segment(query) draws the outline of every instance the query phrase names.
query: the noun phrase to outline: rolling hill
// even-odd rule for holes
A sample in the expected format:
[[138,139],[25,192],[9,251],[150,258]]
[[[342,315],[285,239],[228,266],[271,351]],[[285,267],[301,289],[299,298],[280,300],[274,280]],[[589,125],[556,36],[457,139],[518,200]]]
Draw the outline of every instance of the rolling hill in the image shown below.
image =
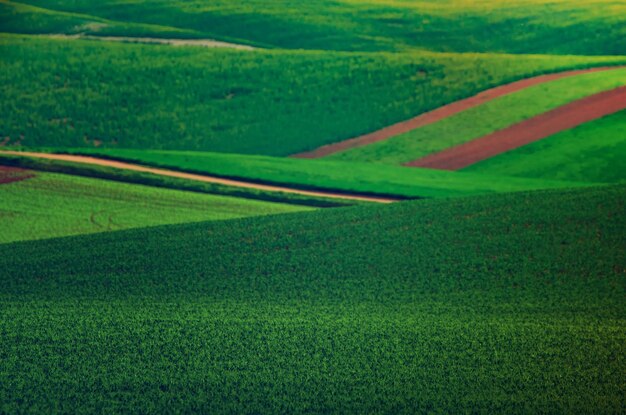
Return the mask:
[[448,200],[407,202],[387,206],[359,207],[217,222],[177,225],[0,245],[0,323],[1,339],[0,393],[4,412],[109,412],[265,412],[483,412],[591,412],[618,413],[624,407],[624,300],[624,186],[509,194]]

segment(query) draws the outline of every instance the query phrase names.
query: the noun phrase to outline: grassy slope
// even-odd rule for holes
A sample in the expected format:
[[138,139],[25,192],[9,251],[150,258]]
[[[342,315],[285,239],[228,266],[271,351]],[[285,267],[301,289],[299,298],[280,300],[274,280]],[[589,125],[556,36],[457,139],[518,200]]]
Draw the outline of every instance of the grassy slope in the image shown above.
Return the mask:
[[626,69],[615,70],[579,75],[534,86],[515,93],[504,96],[440,121],[381,142],[348,150],[328,156],[327,159],[348,161],[379,162],[398,164],[410,161],[483,136],[545,112],[580,98],[620,86],[626,85]]
[[138,1],[118,0],[28,0],[24,2],[59,10],[84,13],[121,21],[150,23],[200,31],[215,37],[233,36],[287,48],[350,50],[399,50],[415,47],[443,51],[504,51],[517,53],[596,54],[626,54],[625,34],[626,18],[626,6],[611,0],[587,0],[573,2],[569,0],[515,0],[511,1],[491,0],[476,2],[461,0],[406,2],[401,0],[372,1],[354,0],[318,0],[306,2],[296,2],[289,0],[234,2],[230,0],[187,0],[183,1],[161,0]]
[[154,228],[0,246],[0,356],[0,399],[3,412],[59,410],[72,413],[101,411],[130,412],[180,411],[214,413],[342,412],[367,413],[463,412],[502,413],[619,413],[626,403],[623,393],[626,333],[624,228],[625,187],[556,191],[318,211],[302,214]]
[[49,173],[37,173],[36,178],[0,185],[0,243],[22,240],[37,239],[158,225],[210,220],[220,220],[259,215],[283,213],[309,209],[289,205],[218,196],[129,184]]
[[598,182],[617,182],[626,180],[626,170],[623,165],[626,158],[626,110],[591,122],[531,144],[519,148],[468,167],[463,171],[499,175],[507,175],[559,180],[580,180]]
[[68,153],[94,155],[180,170],[268,183],[285,184],[300,188],[329,189],[350,192],[397,196],[412,198],[429,198],[450,197],[540,189],[584,186],[589,184],[585,182],[576,182],[541,180],[532,180],[493,175],[466,174],[439,170],[368,164],[363,163],[330,162],[323,160],[313,160],[215,153],[141,150],[105,149],[79,149],[64,149]]
[[374,130],[475,93],[485,88],[534,74],[574,67],[621,62],[626,58],[605,58],[414,53],[400,54],[360,54],[290,51],[261,51],[255,52],[85,41],[5,36],[0,39],[0,108],[0,142],[36,146],[80,146],[97,144],[108,147],[197,150],[275,155],[286,155]]
[[35,34],[85,34],[107,36],[150,36],[170,38],[184,38],[201,37],[201,33],[156,25],[112,21],[85,14],[62,12],[55,11],[29,5],[4,0],[0,0],[0,32]]

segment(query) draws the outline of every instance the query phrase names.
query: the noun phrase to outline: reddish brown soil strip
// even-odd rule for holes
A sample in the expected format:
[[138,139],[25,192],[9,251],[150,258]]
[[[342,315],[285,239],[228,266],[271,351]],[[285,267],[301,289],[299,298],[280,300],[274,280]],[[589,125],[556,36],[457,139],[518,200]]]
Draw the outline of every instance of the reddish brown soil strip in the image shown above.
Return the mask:
[[611,114],[626,108],[626,86],[603,92],[578,100],[488,135],[442,151],[405,164],[411,166],[450,170],[457,170],[505,152],[575,127],[579,125]]
[[334,153],[382,141],[441,120],[492,100],[532,86],[567,77],[588,73],[617,69],[622,66],[611,66],[567,71],[528,78],[508,84],[489,89],[469,98],[457,101],[410,119],[358,137],[323,146],[311,151],[295,154],[290,157],[298,158],[317,158],[327,156]]
[[5,184],[18,181],[24,180],[30,178],[35,177],[34,172],[20,168],[4,166],[0,166],[0,184]]
[[0,154],[5,154],[63,161],[110,167],[120,169],[149,173],[164,176],[179,178],[228,186],[261,190],[273,192],[279,192],[309,196],[318,197],[365,201],[383,203],[389,203],[402,200],[396,198],[354,194],[346,194],[338,192],[328,191],[312,191],[280,186],[260,184],[241,180],[227,179],[206,175],[202,175],[149,167],[135,164],[85,156],[28,152],[4,151],[0,151]]

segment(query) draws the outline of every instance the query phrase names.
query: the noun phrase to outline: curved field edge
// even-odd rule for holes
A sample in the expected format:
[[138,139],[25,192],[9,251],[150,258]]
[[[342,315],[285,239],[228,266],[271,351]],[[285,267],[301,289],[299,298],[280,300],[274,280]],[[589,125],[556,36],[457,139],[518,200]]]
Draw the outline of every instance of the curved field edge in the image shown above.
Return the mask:
[[302,158],[318,158],[331,155],[338,152],[379,142],[446,119],[462,112],[498,98],[527,88],[536,85],[551,81],[584,73],[615,69],[618,67],[596,67],[587,69],[558,72],[531,77],[485,90],[473,96],[454,102],[424,113],[418,116],[364,135],[335,143],[323,146],[308,152],[291,155],[291,157]]
[[312,160],[214,153],[139,150],[47,149],[52,152],[94,156],[201,174],[207,174],[226,178],[247,180],[260,183],[291,186],[307,190],[322,190],[341,191],[349,193],[407,198],[433,198],[467,196],[471,195],[554,188],[564,188],[590,186],[585,182],[574,182],[524,179],[491,175],[479,175],[428,169],[411,168],[364,163],[331,162],[322,160]]
[[[234,153],[288,155],[372,131],[465,97],[487,88],[537,74],[569,69],[625,63],[623,57],[573,57],[458,54],[415,52],[404,54],[285,51],[241,51],[71,40],[54,40],[11,35],[0,38],[2,76],[0,80],[1,143],[8,145],[81,147],[86,146],[219,151]],[[80,70],[74,65],[77,60],[83,65]]]
[[17,167],[21,168],[108,180],[134,184],[140,184],[154,187],[234,197],[238,198],[313,207],[332,207],[347,206],[360,203],[365,203],[354,200],[306,196],[301,194],[281,192],[273,192],[250,188],[242,188],[227,186],[216,183],[201,182],[182,178],[170,177],[149,173],[119,169],[110,167],[31,157],[10,155],[0,150],[0,165]]
[[260,215],[276,214],[308,210],[312,208],[230,197],[175,190],[53,173],[38,172],[34,178],[0,185],[0,243],[102,232],[159,225],[229,219]]
[[0,330],[4,333],[0,345],[5,370],[0,371],[0,392],[5,412],[89,411],[96,405],[104,411],[127,412],[174,411],[222,413],[331,412],[495,412],[518,413],[619,412],[624,405],[623,384],[624,324],[624,214],[624,186],[566,191],[548,191],[328,210],[222,222],[179,225],[5,245],[0,246]]
[[[32,5],[5,0],[0,0],[0,18],[2,22],[1,32],[7,33],[29,35],[59,35],[104,37],[104,38],[117,36],[134,38],[139,37],[151,37],[165,39],[206,39],[209,35],[201,31],[179,28],[172,26],[121,21],[102,18],[88,14],[80,13],[57,11]],[[255,42],[227,37],[211,38],[211,40],[258,47],[265,46]]]
[[626,158],[626,110],[560,133],[528,145],[515,149],[465,168],[463,171],[485,174],[503,175],[558,180],[585,180],[608,183],[626,181],[626,173],[624,162]]
[[626,85],[626,67],[612,70],[582,74],[556,80],[533,86],[495,99],[412,131],[375,143],[339,152],[325,157],[330,160],[375,162],[399,164],[408,163],[418,159],[485,136],[591,95]]

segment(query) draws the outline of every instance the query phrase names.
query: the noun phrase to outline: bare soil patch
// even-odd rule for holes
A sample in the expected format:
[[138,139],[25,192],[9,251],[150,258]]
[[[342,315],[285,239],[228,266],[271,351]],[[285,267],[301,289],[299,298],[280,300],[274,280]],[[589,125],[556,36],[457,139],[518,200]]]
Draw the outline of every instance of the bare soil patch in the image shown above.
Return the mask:
[[449,170],[457,170],[505,152],[547,137],[582,124],[611,114],[626,108],[626,87],[620,87],[609,91],[606,91],[578,100],[488,135],[419,159],[404,164],[410,166]]
[[0,184],[5,184],[23,180],[30,178],[35,177],[35,173],[29,170],[13,167],[4,166],[0,166]]

